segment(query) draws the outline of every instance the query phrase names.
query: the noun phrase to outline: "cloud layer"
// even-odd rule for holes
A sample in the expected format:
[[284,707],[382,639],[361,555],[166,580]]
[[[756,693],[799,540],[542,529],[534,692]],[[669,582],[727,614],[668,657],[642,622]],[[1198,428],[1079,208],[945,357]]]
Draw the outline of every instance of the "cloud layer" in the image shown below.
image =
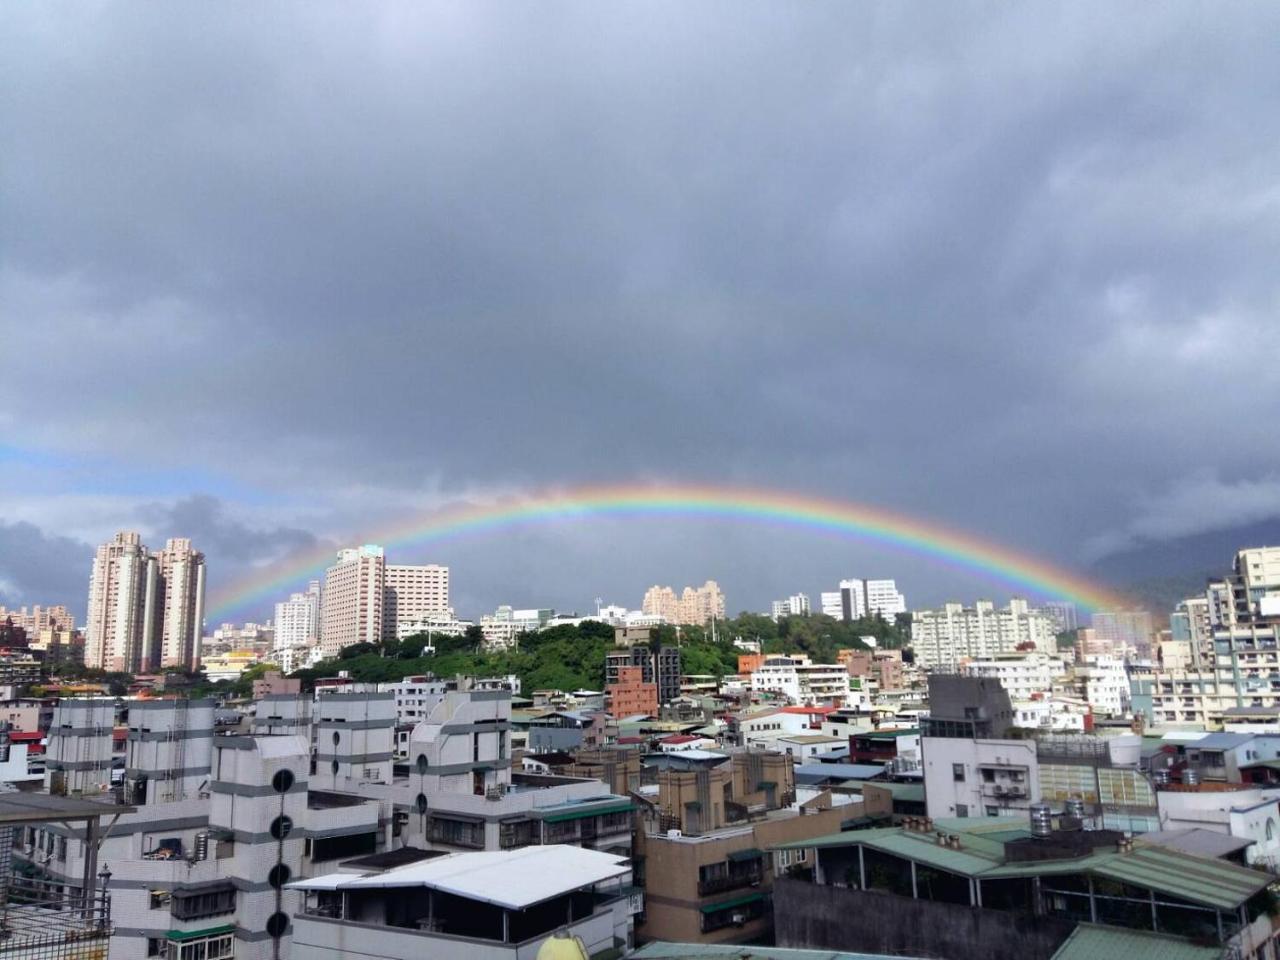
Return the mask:
[[[1277,476],[1280,190],[1274,163],[1280,10],[1268,5],[1150,10],[1084,3],[1053,11],[958,4],[939,9],[721,4],[559,5],[206,6],[15,8],[0,43],[0,214],[7,226],[0,262],[6,373],[0,380],[0,433],[14,450],[0,485],[0,520],[91,542],[127,522],[206,539],[219,578],[315,539],[336,540],[444,502],[543,485],[651,477],[753,483],[865,500],[944,520],[1074,564],[1143,540],[1229,526],[1265,510]],[[638,531],[623,552],[597,528],[538,534],[536,579],[493,544],[457,548],[469,568],[454,575],[485,606],[538,588],[579,606],[605,583],[635,590],[692,554],[744,607],[858,572],[897,574],[926,599],[982,586],[937,567],[854,545],[833,547],[700,528]],[[0,550],[0,580],[33,591]]]

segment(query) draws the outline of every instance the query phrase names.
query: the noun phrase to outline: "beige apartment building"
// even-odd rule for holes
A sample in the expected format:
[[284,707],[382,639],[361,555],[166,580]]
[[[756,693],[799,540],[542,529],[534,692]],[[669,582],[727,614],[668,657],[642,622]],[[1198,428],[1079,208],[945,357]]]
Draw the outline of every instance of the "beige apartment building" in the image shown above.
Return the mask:
[[135,671],[141,668],[145,643],[149,633],[146,628],[155,600],[155,564],[137,532],[121,531],[109,542],[98,547],[92,568],[86,623],[85,666],[115,671]]
[[115,671],[144,672],[166,666],[196,667],[203,622],[205,579],[205,556],[192,548],[189,538],[168,539],[164,550],[151,554],[137,532],[123,531],[97,549],[91,575],[85,636],[85,666]]
[[150,653],[146,668],[177,666],[192,669],[198,664],[200,640],[204,616],[205,586],[205,559],[203,554],[193,549],[190,538],[167,539],[165,548],[154,555],[157,576]]
[[772,929],[771,893],[775,874],[805,867],[807,851],[787,852],[784,860],[769,851],[774,845],[839,832],[845,822],[863,814],[861,802],[833,808],[826,793],[798,811],[787,809],[795,793],[791,759],[776,752],[750,751],[727,756],[717,765],[684,770],[664,770],[659,775],[659,802],[643,816],[634,851],[637,873],[645,888],[645,913],[637,928],[637,939],[699,943],[751,943],[767,937]]
[[417,565],[387,564],[385,568],[382,625],[384,641],[397,639],[399,628],[413,625],[433,617],[451,614],[449,591],[449,567],[435,564]]
[[0,622],[9,619],[18,627],[24,630],[29,637],[34,637],[46,630],[54,630],[70,632],[75,630],[75,619],[66,606],[62,605],[45,606],[35,605],[29,611],[26,605],[17,610],[8,609],[0,604]]
[[721,619],[725,618],[726,604],[724,595],[715,580],[708,580],[700,587],[686,586],[678,597],[672,587],[655,585],[646,591],[642,605],[642,611],[647,614],[661,616],[669,623],[702,626],[709,622],[712,618]]
[[383,622],[386,567],[383,548],[372,545],[339,550],[336,563],[326,570],[321,597],[321,650],[326,658],[335,657],[343,647],[358,643],[379,643],[383,636]]

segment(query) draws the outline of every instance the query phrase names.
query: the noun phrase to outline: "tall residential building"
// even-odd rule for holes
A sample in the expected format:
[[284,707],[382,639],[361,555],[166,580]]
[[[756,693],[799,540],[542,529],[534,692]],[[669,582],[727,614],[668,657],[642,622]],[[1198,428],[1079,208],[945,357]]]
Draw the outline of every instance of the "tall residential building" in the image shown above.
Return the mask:
[[321,599],[321,649],[326,658],[335,657],[343,647],[358,643],[379,643],[383,637],[383,614],[386,564],[383,548],[373,545],[343,549],[337,553],[337,562],[326,570]]
[[193,670],[198,661],[203,621],[205,586],[205,559],[203,554],[193,549],[189,538],[175,538],[167,541],[164,549],[153,556],[156,566],[156,596],[154,606],[154,619],[151,625],[150,652],[146,659],[151,669],[174,666]]
[[1150,656],[1152,637],[1155,632],[1151,614],[1146,610],[1135,610],[1121,611],[1099,611],[1092,614],[1091,625],[1099,641],[1117,650],[1134,649],[1140,657]]
[[42,606],[36,605],[29,610],[25,605],[18,610],[7,609],[0,604],[0,621],[10,619],[16,627],[22,628],[29,637],[34,637],[47,630],[66,632],[73,632],[76,626],[74,617],[65,605]]
[[156,565],[137,532],[121,531],[108,543],[98,546],[92,570],[87,608],[85,666],[116,671],[136,671],[141,668],[156,599]]
[[440,565],[412,565],[386,564],[385,569],[385,581],[383,607],[383,639],[395,639],[401,627],[416,623],[433,616],[449,614],[449,567]]
[[1053,621],[1057,633],[1069,632],[1078,629],[1079,623],[1077,609],[1075,604],[1067,601],[1048,601],[1043,604],[1043,609]]
[[321,588],[319,580],[311,580],[305,592],[292,593],[288,600],[275,604],[274,629],[274,650],[278,652],[313,645],[318,641],[320,626]]
[[1220,598],[1212,617],[1214,626],[1230,626],[1280,618],[1280,547],[1260,547],[1238,551],[1234,560],[1232,574],[1223,581],[1210,587],[1211,594],[1216,586]]
[[822,593],[822,608],[824,613],[846,622],[866,617],[880,617],[892,623],[897,614],[906,612],[905,596],[898,591],[894,580],[874,580],[848,579],[840,581],[838,592]]
[[646,614],[661,616],[668,622],[686,625],[703,626],[713,618],[720,619],[725,617],[726,605],[724,595],[715,580],[708,580],[700,587],[686,586],[678,597],[673,588],[655,585],[647,590],[642,605],[642,611]]
[[1052,651],[1055,647],[1052,620],[1042,611],[1030,608],[1026,600],[1014,597],[1005,608],[997,610],[991,601],[979,600],[970,608],[958,603],[948,603],[941,609],[912,612],[912,645],[918,665],[925,668],[956,670],[964,660],[983,659],[1027,645],[1039,650]]
[[674,590],[670,587],[654,585],[647,590],[642,601],[642,613],[662,617],[666,622],[673,623],[678,622],[679,614],[679,600]]

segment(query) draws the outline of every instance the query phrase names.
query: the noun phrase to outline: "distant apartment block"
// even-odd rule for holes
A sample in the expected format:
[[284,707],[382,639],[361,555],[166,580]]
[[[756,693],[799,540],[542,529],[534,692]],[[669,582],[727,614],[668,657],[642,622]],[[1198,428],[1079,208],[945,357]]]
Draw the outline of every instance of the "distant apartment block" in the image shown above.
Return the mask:
[[162,552],[150,554],[136,532],[121,532],[97,550],[91,575],[86,626],[85,656],[88,667],[134,672],[156,669],[162,666],[194,666],[198,658],[198,641],[202,630],[205,582],[204,555],[193,549],[189,539],[170,539]]
[[36,605],[29,609],[25,606],[15,610],[0,605],[0,621],[10,620],[18,627],[24,630],[29,637],[35,637],[45,630],[74,631],[76,626],[74,617],[65,605],[44,606]]
[[345,647],[358,643],[379,643],[382,639],[386,564],[383,548],[372,545],[339,550],[336,563],[326,570],[321,597],[321,649],[326,658],[333,658]]
[[1078,614],[1076,604],[1066,601],[1046,601],[1042,608],[1054,623],[1055,633],[1062,633],[1076,630],[1079,625]]
[[1133,650],[1141,657],[1149,656],[1155,631],[1151,614],[1144,610],[1128,610],[1124,611],[1099,611],[1092,614],[1091,627],[1098,641],[1116,651]]
[[657,683],[644,680],[644,667],[636,665],[620,666],[616,669],[616,682],[606,686],[607,710],[616,718],[640,715],[657,716],[659,704]]
[[642,605],[642,613],[659,616],[670,623],[703,626],[713,618],[724,619],[726,611],[725,597],[715,580],[708,580],[699,588],[687,586],[678,597],[672,587],[655,585],[646,591]]
[[321,586],[319,580],[311,580],[306,591],[291,594],[289,599],[275,604],[274,631],[274,650],[281,651],[313,645],[318,641],[320,628],[321,602]]
[[1053,622],[1044,612],[1030,608],[1026,600],[1014,597],[1006,607],[998,610],[991,601],[979,600],[970,608],[958,603],[946,603],[942,609],[912,612],[912,644],[917,664],[926,669],[957,669],[963,660],[989,658],[1001,653],[1012,652],[1021,646],[1046,651],[1055,649]]
[[752,692],[778,695],[797,705],[833,704],[843,706],[850,696],[849,672],[844,664],[813,664],[804,656],[770,656],[751,675]]
[[415,623],[429,616],[450,615],[449,567],[435,564],[416,565],[387,564],[385,568],[383,631],[385,640],[397,639],[401,625]]
[[807,616],[810,612],[810,601],[807,595],[800,593],[791,596],[784,600],[773,601],[771,607],[771,618],[776,621],[788,616]]
[[823,613],[846,622],[867,617],[880,617],[892,623],[898,614],[906,612],[905,596],[898,591],[894,580],[847,579],[840,581],[837,591],[821,593],[821,608]]

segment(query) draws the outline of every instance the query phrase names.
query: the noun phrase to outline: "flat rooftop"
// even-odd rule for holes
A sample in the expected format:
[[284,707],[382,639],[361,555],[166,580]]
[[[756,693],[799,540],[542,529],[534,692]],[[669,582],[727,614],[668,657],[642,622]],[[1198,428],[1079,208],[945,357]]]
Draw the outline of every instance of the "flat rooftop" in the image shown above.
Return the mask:
[[355,876],[349,873],[330,874],[289,884],[290,889],[328,891],[366,891],[376,889],[423,887],[512,910],[522,910],[534,905],[601,882],[622,877],[632,870],[627,858],[571,846],[549,845],[521,848],[516,850],[454,853],[371,875]]
[[111,816],[136,812],[136,807],[39,793],[10,793],[0,795],[0,824],[34,823],[51,821],[82,820],[103,816]]

